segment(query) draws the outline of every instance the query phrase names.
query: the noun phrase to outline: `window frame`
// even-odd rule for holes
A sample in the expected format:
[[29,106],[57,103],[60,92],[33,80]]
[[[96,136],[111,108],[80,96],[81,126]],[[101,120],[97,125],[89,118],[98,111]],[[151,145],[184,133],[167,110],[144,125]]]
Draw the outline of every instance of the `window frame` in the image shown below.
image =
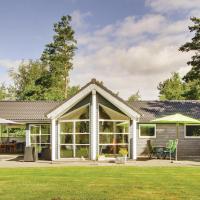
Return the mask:
[[184,124],[184,138],[187,139],[200,139],[200,136],[187,136],[186,133],[186,127],[189,126],[200,126],[200,124]]
[[[29,124],[30,135],[30,139],[31,145],[41,145],[39,146],[44,145],[51,145],[51,124],[46,124],[48,123],[43,124],[39,123],[41,124]],[[41,134],[42,130],[41,126],[43,125],[47,125],[50,126],[50,133],[48,134]],[[46,135],[44,136],[50,136],[50,142],[48,143],[42,143],[42,136]],[[39,133],[37,134],[31,134],[31,127],[39,127]],[[32,136],[39,136],[39,141],[41,142],[37,143],[39,142],[33,143],[32,144],[31,137]]]
[[[143,139],[156,138],[156,132],[157,128],[156,130],[156,124],[143,124],[139,124],[139,138]],[[150,125],[154,127],[154,136],[142,136],[141,133],[141,126],[144,126],[145,125],[147,126]]]

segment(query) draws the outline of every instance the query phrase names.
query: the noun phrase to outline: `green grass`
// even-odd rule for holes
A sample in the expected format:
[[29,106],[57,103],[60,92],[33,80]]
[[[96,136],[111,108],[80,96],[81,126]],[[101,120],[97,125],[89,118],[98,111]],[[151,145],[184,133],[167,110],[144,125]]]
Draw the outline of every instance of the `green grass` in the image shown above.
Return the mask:
[[173,200],[178,199],[200,199],[200,168],[196,167],[128,167],[124,166],[114,167],[97,167],[82,167],[38,168],[26,168],[4,169],[0,169],[0,199],[7,200],[28,200],[37,199],[44,200],[48,199],[77,200],[81,199],[88,200],[92,199],[96,200],[135,199],[146,199],[150,200],[161,199],[169,199]]

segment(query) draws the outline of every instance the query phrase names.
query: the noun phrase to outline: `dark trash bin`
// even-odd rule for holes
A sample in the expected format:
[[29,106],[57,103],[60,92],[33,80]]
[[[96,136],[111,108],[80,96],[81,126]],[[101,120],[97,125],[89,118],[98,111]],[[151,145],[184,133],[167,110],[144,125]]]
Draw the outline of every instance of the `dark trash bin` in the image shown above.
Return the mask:
[[41,159],[46,160],[51,160],[51,152],[49,148],[43,148],[41,152]]

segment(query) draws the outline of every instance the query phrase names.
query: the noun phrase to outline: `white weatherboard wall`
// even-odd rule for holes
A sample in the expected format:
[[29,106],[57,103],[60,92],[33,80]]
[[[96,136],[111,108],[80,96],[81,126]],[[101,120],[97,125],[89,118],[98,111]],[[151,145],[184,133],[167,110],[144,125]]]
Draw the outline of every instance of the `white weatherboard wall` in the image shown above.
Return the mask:
[[97,90],[92,90],[92,95],[91,112],[91,160],[96,160],[97,144],[97,111],[96,107],[97,108],[96,91]]

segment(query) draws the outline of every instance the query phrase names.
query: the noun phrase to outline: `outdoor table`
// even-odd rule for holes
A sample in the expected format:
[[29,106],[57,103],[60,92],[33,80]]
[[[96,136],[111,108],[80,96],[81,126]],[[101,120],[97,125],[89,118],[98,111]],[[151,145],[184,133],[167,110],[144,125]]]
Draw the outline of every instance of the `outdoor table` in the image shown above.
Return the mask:
[[158,159],[163,158],[164,154],[164,150],[167,148],[164,146],[154,146],[153,148],[155,155]]
[[0,152],[5,153],[16,153],[16,143],[1,143],[0,146]]

